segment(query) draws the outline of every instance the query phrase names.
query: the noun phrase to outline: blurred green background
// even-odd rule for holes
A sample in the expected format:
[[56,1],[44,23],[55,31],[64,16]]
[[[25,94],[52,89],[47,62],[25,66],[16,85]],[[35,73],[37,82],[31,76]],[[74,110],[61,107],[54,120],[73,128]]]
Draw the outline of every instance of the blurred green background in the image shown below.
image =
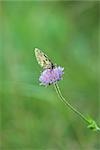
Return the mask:
[[100,125],[99,96],[99,44],[98,37],[100,16],[99,11],[100,2],[64,1],[0,1],[0,65],[1,69],[0,86],[0,107],[1,119],[0,128],[1,150],[100,150],[100,145],[99,141],[100,137],[100,133],[93,132],[86,128],[86,124],[82,120],[66,107],[64,105],[58,98],[53,86],[46,87],[40,86],[38,80],[41,70],[40,66],[37,63],[34,53],[34,48],[37,47],[44,51],[51,59],[55,63],[65,68],[65,73],[62,81],[58,82],[64,96],[73,105],[87,116],[88,115],[92,116]]

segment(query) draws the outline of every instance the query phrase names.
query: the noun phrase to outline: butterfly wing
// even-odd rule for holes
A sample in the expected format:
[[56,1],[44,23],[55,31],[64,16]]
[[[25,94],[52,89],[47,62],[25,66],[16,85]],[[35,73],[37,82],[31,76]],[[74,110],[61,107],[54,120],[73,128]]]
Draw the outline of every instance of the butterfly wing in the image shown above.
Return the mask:
[[37,48],[35,48],[35,55],[38,62],[43,69],[47,69],[51,68],[52,69],[54,65],[53,64],[50,59],[49,59],[47,55],[45,55],[42,51]]

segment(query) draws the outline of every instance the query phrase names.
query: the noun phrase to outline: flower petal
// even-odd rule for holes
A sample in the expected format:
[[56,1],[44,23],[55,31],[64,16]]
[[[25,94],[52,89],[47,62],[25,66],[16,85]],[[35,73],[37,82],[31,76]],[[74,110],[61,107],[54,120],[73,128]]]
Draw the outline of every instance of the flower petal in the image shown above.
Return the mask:
[[39,81],[40,81],[42,85],[49,85],[54,83],[62,79],[62,75],[64,74],[63,70],[65,69],[59,66],[57,67],[56,67],[52,69],[47,69],[42,72],[40,78],[39,76]]

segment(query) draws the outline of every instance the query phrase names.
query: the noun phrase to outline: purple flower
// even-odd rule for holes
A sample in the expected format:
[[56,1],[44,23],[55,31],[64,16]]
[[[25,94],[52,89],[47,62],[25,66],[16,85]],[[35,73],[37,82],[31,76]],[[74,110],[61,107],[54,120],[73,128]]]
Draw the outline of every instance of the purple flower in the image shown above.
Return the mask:
[[39,80],[41,83],[41,85],[49,85],[55,83],[60,80],[62,79],[62,75],[64,74],[63,70],[65,69],[63,68],[59,66],[60,67],[56,67],[52,69],[47,69],[42,72],[40,77]]

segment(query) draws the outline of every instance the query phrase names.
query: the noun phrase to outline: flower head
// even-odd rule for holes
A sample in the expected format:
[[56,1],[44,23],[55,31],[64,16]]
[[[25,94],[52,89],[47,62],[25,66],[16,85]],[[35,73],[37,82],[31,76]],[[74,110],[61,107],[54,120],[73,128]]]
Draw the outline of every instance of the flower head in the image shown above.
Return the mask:
[[55,83],[60,80],[62,79],[62,75],[64,74],[63,70],[65,69],[63,68],[59,66],[60,67],[56,67],[52,69],[47,69],[42,72],[40,77],[39,80],[40,81],[42,85],[49,85]]

